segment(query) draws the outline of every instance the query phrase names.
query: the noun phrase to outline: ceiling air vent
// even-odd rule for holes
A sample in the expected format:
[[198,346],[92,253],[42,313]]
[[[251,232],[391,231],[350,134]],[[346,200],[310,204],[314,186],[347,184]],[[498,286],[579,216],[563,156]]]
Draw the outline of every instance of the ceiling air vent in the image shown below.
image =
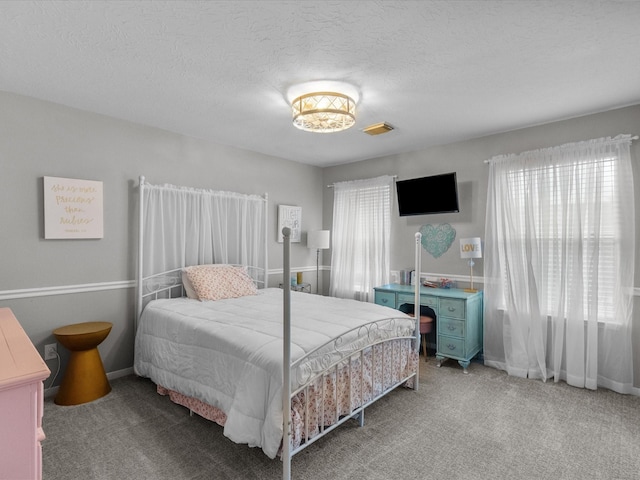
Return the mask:
[[378,135],[392,131],[394,128],[390,125],[384,122],[381,123],[373,124],[364,128],[362,132],[372,135]]

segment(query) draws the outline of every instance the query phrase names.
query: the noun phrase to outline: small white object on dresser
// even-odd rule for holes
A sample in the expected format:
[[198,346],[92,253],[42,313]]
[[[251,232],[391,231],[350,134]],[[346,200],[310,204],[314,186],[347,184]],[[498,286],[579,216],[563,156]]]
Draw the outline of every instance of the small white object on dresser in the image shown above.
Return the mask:
[[50,371],[30,340],[9,308],[0,308],[0,479],[23,480],[40,480],[42,476],[42,459],[41,442],[45,437],[42,427],[43,403],[43,381],[49,376]]

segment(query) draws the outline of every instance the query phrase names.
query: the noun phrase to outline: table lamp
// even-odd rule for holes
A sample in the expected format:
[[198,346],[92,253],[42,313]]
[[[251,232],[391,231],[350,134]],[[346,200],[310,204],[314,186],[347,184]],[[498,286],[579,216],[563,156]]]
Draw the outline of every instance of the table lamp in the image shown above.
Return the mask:
[[318,231],[312,231],[308,232],[307,237],[307,247],[310,249],[316,249],[317,253],[316,264],[316,293],[320,292],[319,291],[319,260],[320,250],[327,249],[330,247],[330,230],[320,230]]
[[460,254],[462,259],[469,259],[470,275],[470,287],[463,290],[467,292],[478,292],[473,286],[473,267],[474,265],[473,258],[482,258],[481,238],[477,237],[470,238],[460,239]]

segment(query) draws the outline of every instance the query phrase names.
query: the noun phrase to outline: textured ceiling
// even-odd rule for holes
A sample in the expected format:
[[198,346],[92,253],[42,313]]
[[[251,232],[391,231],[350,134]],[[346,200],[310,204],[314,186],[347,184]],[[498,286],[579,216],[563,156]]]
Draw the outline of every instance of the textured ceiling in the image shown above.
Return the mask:
[[[308,164],[326,166],[421,149],[432,146],[640,103],[640,1],[321,1],[4,1],[0,2],[0,89]],[[354,85],[360,96],[355,127],[344,132],[331,134],[306,133],[293,127],[286,94],[295,84],[323,80],[343,81]],[[391,133],[372,137],[361,132],[367,125],[384,121],[397,128]]]

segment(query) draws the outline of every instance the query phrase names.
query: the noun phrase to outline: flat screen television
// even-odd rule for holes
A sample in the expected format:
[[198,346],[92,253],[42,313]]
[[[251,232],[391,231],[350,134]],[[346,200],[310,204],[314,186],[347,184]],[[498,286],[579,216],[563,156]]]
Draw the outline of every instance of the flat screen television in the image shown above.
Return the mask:
[[456,172],[441,174],[405,180],[397,181],[396,184],[399,212],[399,216],[407,216],[443,213],[459,212],[458,196],[457,189]]

